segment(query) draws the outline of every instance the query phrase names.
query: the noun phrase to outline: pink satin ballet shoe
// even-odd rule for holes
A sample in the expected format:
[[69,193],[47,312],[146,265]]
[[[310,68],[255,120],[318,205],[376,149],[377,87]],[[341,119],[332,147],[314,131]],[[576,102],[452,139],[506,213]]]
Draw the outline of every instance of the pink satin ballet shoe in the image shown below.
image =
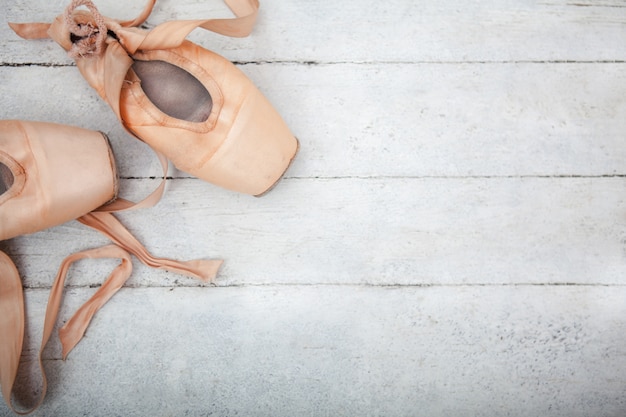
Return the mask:
[[[152,256],[110,212],[145,206],[158,202],[162,187],[138,204],[116,198],[118,185],[115,161],[108,140],[104,134],[76,127],[50,123],[9,120],[0,122],[0,241],[35,232],[75,219],[101,232],[116,244],[73,254],[64,260],[52,286],[46,314],[39,359],[44,382],[42,393],[36,405],[22,414],[35,410],[43,400],[47,386],[41,355],[54,327],[61,300],[65,276],[70,265],[77,260],[87,258],[119,258],[121,262],[92,297],[65,324],[59,332],[64,356],[80,341],[92,317],[124,284],[132,272],[131,253],[148,266],[165,269],[207,281],[212,280],[221,264],[219,260],[176,261]],[[11,394],[19,365],[24,331],[24,307],[21,283],[17,268],[6,254],[0,252],[0,386],[7,405],[17,412],[11,401]]]
[[[230,36],[248,36],[255,22],[259,6],[258,0],[231,0],[225,1],[237,17],[232,19],[195,20],[166,22],[149,31],[134,28],[145,20],[152,10],[155,0],[150,0],[139,18],[128,22],[120,22],[101,16],[89,0],[74,0],[62,15],[51,24],[10,24],[14,31],[25,39],[51,37],[70,53],[85,79],[111,107],[127,130],[172,161],[177,168],[223,188],[258,196],[272,188],[288,168],[298,149],[298,142],[276,110],[247,77],[228,60],[185,39],[192,30],[199,27]],[[87,6],[89,11],[75,9],[82,5]]]
[[11,121],[0,121],[0,192],[0,235],[0,241],[45,229],[77,218],[115,199],[117,194],[117,179],[114,159],[106,136],[102,133],[74,127],[37,122]]

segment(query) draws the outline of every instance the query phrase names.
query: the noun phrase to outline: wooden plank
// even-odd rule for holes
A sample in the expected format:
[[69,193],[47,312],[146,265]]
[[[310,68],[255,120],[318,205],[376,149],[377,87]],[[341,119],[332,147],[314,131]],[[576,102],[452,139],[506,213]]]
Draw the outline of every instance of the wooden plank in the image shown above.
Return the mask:
[[[441,2],[435,0],[415,2],[396,0],[378,3],[355,0],[341,2],[323,0],[312,2],[262,2],[259,20],[252,36],[247,39],[232,39],[205,33],[193,33],[192,39],[237,61],[398,62],[609,61],[626,59],[626,8],[623,1],[591,2],[554,1],[534,2],[499,1],[466,2],[461,0]],[[69,64],[70,60],[53,43],[21,41],[11,32],[5,22],[50,21],[64,10],[67,1],[32,1],[18,0],[0,5],[0,50],[4,51],[2,62],[11,64],[40,63]],[[230,15],[220,1],[197,1],[159,2],[148,22],[149,28],[167,20],[224,17]],[[143,1],[125,4],[123,9],[113,2],[98,1],[101,11],[113,18],[132,18],[140,11]]]
[[[267,95],[300,139],[301,151],[287,175],[296,177],[449,176],[596,176],[625,174],[626,149],[623,145],[626,126],[626,64],[468,64],[460,65],[416,64],[328,65],[312,66],[279,64],[241,67]],[[45,120],[78,125],[107,132],[113,144],[121,175],[127,177],[160,176],[160,166],[148,148],[125,133],[109,109],[86,84],[75,68],[0,67],[0,105],[3,109],[3,118]]]
[[[41,415],[140,416],[150,415],[367,416],[435,416],[458,415],[489,416],[618,416],[626,410],[624,369],[626,365],[625,287],[476,287],[390,288],[318,286],[225,288],[123,289],[99,312],[83,340],[63,363],[55,335],[44,355],[50,384],[49,394],[41,410]],[[27,370],[36,350],[48,291],[28,290],[29,337],[20,380],[28,376]],[[88,296],[89,289],[71,289],[66,295],[60,323]],[[40,385],[35,381],[21,386],[20,392],[26,397]],[[10,415],[2,403],[0,415]]]
[[[426,179],[286,179],[266,197],[256,198],[224,191],[198,180],[184,179],[172,181],[165,199],[156,208],[119,215],[123,222],[157,255],[182,259],[210,257],[224,259],[225,263],[218,278],[218,285],[275,284],[353,284],[393,285],[555,283],[600,284],[622,284],[626,271],[625,178],[530,178]],[[75,223],[0,244],[17,262],[27,287],[49,286],[57,265],[71,252],[106,243],[97,233]],[[137,265],[131,285],[152,286],[199,285],[196,281],[156,271]],[[112,266],[86,262],[72,277],[72,285],[97,285]],[[144,193],[157,181],[134,181],[127,186],[143,183],[130,197]]]

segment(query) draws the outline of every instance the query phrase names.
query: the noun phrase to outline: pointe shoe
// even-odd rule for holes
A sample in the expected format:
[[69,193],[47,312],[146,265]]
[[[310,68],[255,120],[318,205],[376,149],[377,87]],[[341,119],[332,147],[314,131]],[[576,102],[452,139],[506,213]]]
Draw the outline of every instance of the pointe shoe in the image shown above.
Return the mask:
[[[298,149],[298,142],[276,110],[247,77],[228,60],[183,38],[197,26],[230,36],[247,36],[254,25],[259,5],[257,0],[228,0],[228,4],[238,17],[234,19],[225,19],[167,22],[147,32],[130,26],[138,26],[150,13],[155,0],[150,1],[141,16],[132,22],[119,22],[100,16],[91,2],[74,0],[64,15],[57,17],[50,27],[33,24],[10,24],[14,31],[24,38],[51,37],[74,57],[80,71],[87,81],[112,108],[126,130],[172,161],[178,169],[224,188],[252,195],[262,195],[275,185],[289,166]],[[80,5],[86,5],[90,11],[73,10]]]
[[43,230],[75,219],[109,237],[115,244],[136,256],[148,266],[169,270],[206,281],[212,281],[222,261],[214,260],[176,261],[153,257],[112,214],[114,212],[151,206],[159,202],[165,183],[138,204],[118,197],[118,177],[115,160],[108,138],[103,133],[72,126],[42,122],[14,120],[0,120],[0,241]]
[[[0,122],[0,240],[10,239],[19,235],[33,233],[80,217],[114,199],[117,193],[117,179],[114,160],[105,134],[79,128],[48,123],[7,120]],[[5,401],[12,410],[17,412],[11,402],[11,394],[19,363],[24,333],[24,306],[20,278],[16,267],[7,255],[0,251],[0,356],[0,384]],[[54,324],[47,320],[42,350]],[[126,262],[125,269],[130,268],[130,263]],[[55,300],[58,306],[60,293]],[[39,404],[24,413],[35,409]]]
[[0,122],[0,241],[46,229],[80,217],[116,198],[118,186],[115,163],[107,137],[102,133],[80,128],[49,123],[9,120]]
[[81,339],[94,314],[119,290],[130,276],[132,270],[131,253],[148,266],[178,273],[206,281],[212,281],[221,265],[222,260],[203,260],[180,261],[152,256],[110,212],[148,206],[159,200],[162,187],[138,204],[117,198],[118,180],[114,157],[107,137],[102,133],[77,127],[41,122],[8,120],[0,122],[0,240],[40,231],[74,219],[101,232],[112,240],[114,244],[73,254],[63,261],[51,289],[45,320],[39,357],[43,385],[38,402],[28,410],[18,411],[10,399],[20,361],[25,324],[23,294],[18,270],[6,254],[0,253],[0,387],[6,403],[16,413],[27,414],[39,407],[45,396],[47,385],[41,354],[54,328],[63,293],[63,287],[69,266],[77,260],[88,258],[119,258],[121,262],[92,296],[58,331],[64,359]]

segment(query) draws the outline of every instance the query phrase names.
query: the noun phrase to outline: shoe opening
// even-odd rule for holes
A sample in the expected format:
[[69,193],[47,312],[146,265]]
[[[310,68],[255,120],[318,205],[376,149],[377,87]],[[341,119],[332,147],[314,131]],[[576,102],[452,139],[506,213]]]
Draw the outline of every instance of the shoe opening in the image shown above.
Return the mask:
[[212,109],[212,99],[210,94],[200,81],[191,74],[183,69],[167,62],[158,60],[148,61],[135,60],[132,69],[141,81],[141,86],[145,94],[159,110],[171,117],[182,120],[199,123],[208,119]]
[[12,186],[14,181],[14,177],[12,173],[8,167],[0,162],[0,195],[4,194]]

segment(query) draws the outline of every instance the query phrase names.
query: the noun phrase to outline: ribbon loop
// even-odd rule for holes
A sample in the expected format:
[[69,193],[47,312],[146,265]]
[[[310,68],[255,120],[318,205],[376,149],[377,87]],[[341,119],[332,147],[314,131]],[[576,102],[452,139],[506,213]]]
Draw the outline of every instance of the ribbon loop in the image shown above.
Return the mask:
[[[103,47],[107,37],[107,28],[104,19],[91,0],[73,0],[66,9],[64,15],[64,21],[73,37],[71,50],[68,53],[70,57],[75,58],[93,55],[99,56],[103,52]],[[73,11],[80,6],[86,6],[91,13],[92,21],[77,22],[73,16]]]

